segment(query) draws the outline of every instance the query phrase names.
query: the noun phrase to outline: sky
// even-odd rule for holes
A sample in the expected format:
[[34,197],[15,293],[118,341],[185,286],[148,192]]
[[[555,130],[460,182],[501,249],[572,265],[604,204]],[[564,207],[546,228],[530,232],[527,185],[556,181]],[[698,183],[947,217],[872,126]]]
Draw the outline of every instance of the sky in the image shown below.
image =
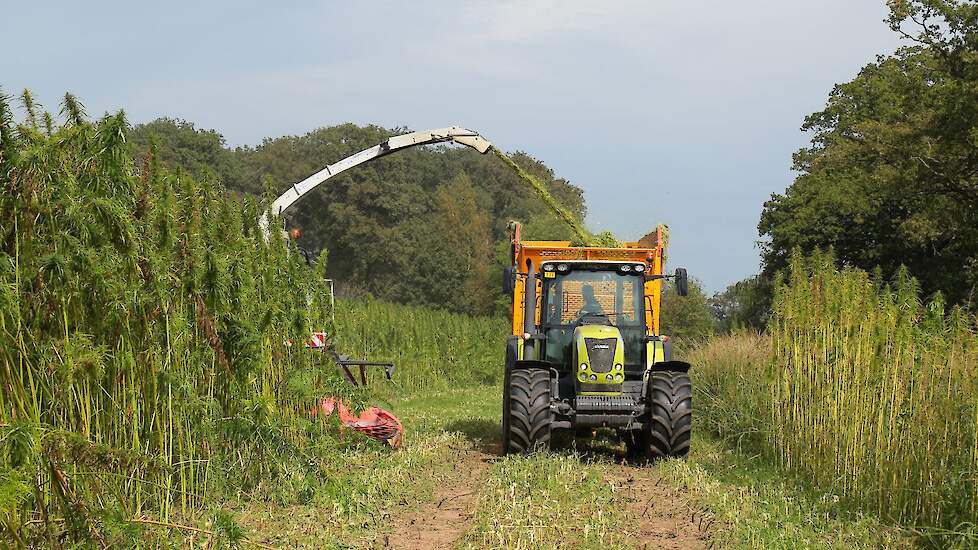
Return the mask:
[[792,183],[791,154],[810,140],[799,128],[806,115],[821,109],[834,84],[851,80],[864,65],[902,45],[885,23],[885,0],[600,1],[332,2],[60,2],[36,0],[4,6],[0,19],[0,88],[9,95],[28,87],[45,107],[54,111],[66,90],[80,98],[91,116],[124,108],[132,124],[164,116],[181,118],[222,133],[230,145],[258,144],[265,136],[300,135],[318,127],[348,122],[420,129],[460,125],[476,130],[506,151],[524,150],[585,191],[588,227],[629,240],[639,238],[661,222],[671,226],[669,268],[683,266],[712,293],[759,271],[757,223],[764,201]]

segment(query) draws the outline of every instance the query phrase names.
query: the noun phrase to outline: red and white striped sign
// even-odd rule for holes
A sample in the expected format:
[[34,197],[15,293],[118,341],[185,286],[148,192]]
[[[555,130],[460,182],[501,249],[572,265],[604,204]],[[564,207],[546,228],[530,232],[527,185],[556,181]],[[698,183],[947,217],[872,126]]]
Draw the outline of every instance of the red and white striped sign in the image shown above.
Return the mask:
[[[324,348],[328,347],[328,337],[326,332],[313,332],[308,340],[305,342],[304,347],[314,349]],[[291,347],[294,342],[290,339],[285,341],[285,345]]]
[[305,347],[310,348],[322,348],[327,347],[328,343],[327,334],[324,332],[313,332],[310,339],[306,342]]

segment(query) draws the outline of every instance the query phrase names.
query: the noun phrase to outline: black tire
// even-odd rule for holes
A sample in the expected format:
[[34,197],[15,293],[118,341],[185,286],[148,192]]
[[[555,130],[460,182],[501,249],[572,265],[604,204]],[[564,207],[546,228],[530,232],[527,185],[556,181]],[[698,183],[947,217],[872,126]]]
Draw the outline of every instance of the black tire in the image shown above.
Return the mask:
[[507,368],[504,375],[504,379],[502,401],[502,455],[510,453],[510,439],[509,435],[510,429],[510,400],[509,395],[510,377],[511,369]]
[[517,351],[518,340],[512,339],[508,339],[506,348],[505,359],[504,381],[502,391],[502,454],[506,455],[509,451],[509,431],[510,401],[509,396],[510,374],[514,367],[517,360],[518,350]]
[[643,430],[633,432],[634,436],[628,447],[632,453],[653,461],[669,457],[684,457],[689,453],[692,423],[692,392],[690,379],[687,373],[679,372],[652,372],[649,379],[649,395],[650,412]]
[[508,413],[503,421],[504,427],[504,454],[525,453],[549,447],[551,434],[550,389],[550,375],[548,370],[533,368],[515,369],[510,372],[504,391],[507,396],[507,402],[504,406],[504,410],[508,407]]

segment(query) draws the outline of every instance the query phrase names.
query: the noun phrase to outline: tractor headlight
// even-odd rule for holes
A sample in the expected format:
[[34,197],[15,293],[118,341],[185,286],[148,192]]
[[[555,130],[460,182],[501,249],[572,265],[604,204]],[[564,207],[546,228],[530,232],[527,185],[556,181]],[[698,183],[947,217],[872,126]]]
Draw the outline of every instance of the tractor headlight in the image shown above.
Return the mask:
[[583,371],[587,369],[587,365],[586,363],[582,363],[581,365],[580,363],[580,370],[582,370]]
[[640,273],[644,272],[646,267],[644,264],[638,264],[634,266],[634,271]]
[[566,264],[558,264],[557,267],[557,271],[562,272],[566,272],[569,270],[569,266]]
[[544,264],[542,269],[546,272],[551,272],[555,270],[555,268],[554,264]]
[[582,373],[582,374],[579,375],[579,379],[582,383],[583,382],[587,380],[587,375]]
[[623,378],[624,377],[620,374],[616,374],[615,377],[614,376],[616,382],[622,382]]
[[593,382],[597,380],[597,376],[595,374],[591,374],[589,378],[591,382],[592,381]]
[[606,380],[611,381],[613,380],[613,376],[611,374],[607,374],[609,375],[606,375]]
[[615,364],[615,370],[621,371],[623,368],[622,364]]

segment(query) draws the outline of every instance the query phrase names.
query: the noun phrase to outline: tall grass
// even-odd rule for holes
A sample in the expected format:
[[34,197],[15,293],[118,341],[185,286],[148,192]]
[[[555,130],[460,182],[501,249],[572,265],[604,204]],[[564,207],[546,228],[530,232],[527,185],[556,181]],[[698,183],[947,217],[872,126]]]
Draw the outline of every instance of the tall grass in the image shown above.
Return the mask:
[[361,358],[390,361],[397,365],[395,383],[412,391],[442,390],[457,386],[496,384],[502,382],[504,338],[508,328],[505,319],[492,317],[475,317],[414,306],[400,305],[396,306],[379,300],[364,299],[355,301],[341,299],[337,304],[337,347],[344,353]]
[[[40,524],[51,544],[60,537],[62,518],[71,537],[105,539],[90,520],[107,507],[118,510],[121,517],[136,517],[150,510],[166,518],[174,505],[182,510],[201,505],[210,477],[219,471],[215,456],[226,458],[219,468],[241,467],[245,456],[298,443],[299,430],[281,425],[280,417],[300,408],[331,382],[316,373],[307,354],[284,345],[287,338],[300,338],[327,323],[330,303],[317,274],[306,269],[276,234],[267,244],[258,232],[256,203],[227,198],[218,184],[164,174],[150,154],[139,171],[132,165],[125,142],[127,123],[121,112],[90,123],[76,100],[66,95],[63,126],[38,128],[30,115],[26,124],[14,125],[7,100],[0,100],[0,336],[0,414],[2,458],[0,462],[0,522],[9,535],[19,539],[25,525]],[[237,460],[221,449],[239,442]]]
[[820,489],[889,520],[920,528],[924,532],[948,531],[974,534],[978,515],[978,462],[976,424],[978,409],[978,341],[973,318],[957,306],[947,311],[940,295],[923,303],[917,282],[903,271],[889,284],[858,269],[836,269],[832,255],[818,253],[808,260],[795,255],[788,278],[778,287],[768,338],[744,335],[714,342],[693,354],[698,367],[697,382],[702,397],[701,414],[716,432],[759,446],[788,470],[795,472]]

